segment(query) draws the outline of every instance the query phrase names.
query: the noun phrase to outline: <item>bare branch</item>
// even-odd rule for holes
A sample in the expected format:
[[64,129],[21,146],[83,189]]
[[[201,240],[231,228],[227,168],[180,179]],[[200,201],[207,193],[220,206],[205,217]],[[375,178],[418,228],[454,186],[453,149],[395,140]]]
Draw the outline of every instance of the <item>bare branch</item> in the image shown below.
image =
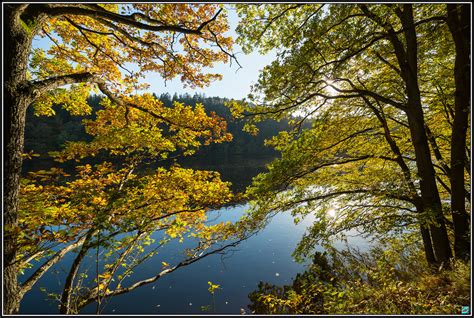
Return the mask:
[[48,91],[65,85],[77,83],[82,83],[91,81],[94,77],[94,74],[87,72],[71,74],[52,77],[38,81],[34,81],[27,84],[27,88],[30,94],[30,97],[33,101],[43,94]]
[[354,194],[367,194],[376,196],[380,196],[403,201],[414,203],[413,198],[405,196],[392,193],[388,193],[381,190],[375,189],[356,189],[352,190],[344,190],[331,192],[294,201],[291,201],[285,204],[285,209],[295,205],[302,203],[333,198],[338,196]]
[[[233,242],[225,245],[221,247],[196,257],[186,259],[182,261],[176,265],[170,268],[163,270],[155,276],[139,281],[128,287],[124,288],[119,288],[113,291],[109,291],[105,293],[102,297],[103,299],[106,298],[126,293],[131,291],[141,286],[146,285],[152,283],[156,281],[167,274],[171,273],[180,268],[193,263],[210,255],[219,253],[230,247],[235,247],[246,238]],[[94,289],[86,298],[79,303],[78,308],[82,308],[87,305],[96,300],[97,289]]]
[[23,295],[30,290],[37,281],[54,265],[62,259],[62,257],[75,248],[80,246],[86,241],[86,235],[72,244],[67,246],[56,253],[52,258],[47,261],[42,265],[22,284],[20,288],[20,294]]
[[64,314],[70,314],[71,305],[70,307],[72,293],[73,289],[73,283],[79,269],[80,264],[86,255],[91,246],[90,246],[89,242],[92,237],[99,231],[92,227],[84,238],[84,243],[83,241],[82,247],[78,254],[75,258],[67,276],[61,297],[60,302],[60,312]]
[[[212,22],[216,20],[222,9],[221,9],[210,19],[202,23],[195,29],[190,29],[182,27],[178,25],[155,25],[144,23],[137,21],[137,17],[143,17],[143,15],[137,15],[136,13],[129,15],[122,15],[107,10],[103,8],[99,9],[91,9],[80,7],[73,7],[69,6],[48,4],[44,6],[44,11],[51,16],[74,15],[88,16],[100,22],[99,18],[106,19],[115,22],[135,27],[144,30],[160,32],[168,31],[189,34],[193,34],[202,35],[202,29]],[[152,22],[149,17],[147,22]],[[161,22],[156,20],[154,21]]]
[[222,52],[226,54],[230,58],[230,62],[232,62],[232,58],[239,66],[239,68],[242,68],[241,64],[239,63],[237,59],[233,53],[230,53],[222,47],[218,40],[217,36],[208,26],[208,30],[213,36],[216,44]]
[[359,97],[362,96],[369,96],[377,100],[377,101],[385,103],[393,106],[401,110],[407,111],[407,107],[402,103],[395,101],[392,99],[369,90],[357,88],[354,83],[350,80],[345,78],[335,78],[334,80],[335,82],[340,81],[349,83],[353,89],[349,90],[341,89],[332,84],[327,84],[335,90],[342,93],[360,93]]

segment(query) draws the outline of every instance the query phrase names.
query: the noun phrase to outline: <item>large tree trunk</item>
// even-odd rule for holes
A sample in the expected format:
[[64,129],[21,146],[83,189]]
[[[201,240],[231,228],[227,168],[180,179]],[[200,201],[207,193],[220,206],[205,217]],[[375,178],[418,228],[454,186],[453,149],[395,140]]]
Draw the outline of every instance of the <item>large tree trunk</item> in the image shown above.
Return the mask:
[[402,12],[398,13],[403,26],[406,43],[406,51],[400,48],[400,41],[396,45],[397,56],[402,75],[406,85],[406,91],[408,99],[407,112],[406,110],[413,145],[415,150],[416,162],[420,184],[421,198],[425,212],[430,214],[436,223],[430,226],[432,241],[436,258],[439,263],[446,263],[452,256],[452,254],[443,215],[441,202],[436,182],[436,176],[432,161],[426,132],[419,87],[418,83],[417,46],[416,32],[413,17],[412,5],[405,4]]
[[25,5],[5,5],[3,21],[4,33],[4,122],[5,135],[4,144],[4,214],[4,288],[4,314],[12,314],[18,312],[21,298],[17,278],[18,269],[15,263],[17,252],[15,229],[17,228],[18,210],[19,180],[21,171],[26,109],[30,102],[28,95],[24,90],[26,82],[26,74],[28,55],[31,45],[31,36],[20,22],[20,15]]
[[[396,142],[393,138],[384,114],[382,108],[378,109],[366,98],[364,97],[365,102],[375,115],[384,129],[384,137],[396,157],[396,161],[402,171],[404,179],[410,190],[411,194],[415,199],[415,206],[417,213],[421,214],[425,213],[421,199],[417,193],[416,187],[413,181],[410,170],[403,158],[401,151]],[[420,222],[420,233],[422,238],[425,255],[427,262],[430,266],[436,264],[436,259],[434,253],[429,227]]]
[[468,260],[470,256],[469,214],[466,212],[465,201],[466,192],[465,188],[464,169],[467,159],[465,150],[466,144],[466,137],[468,125],[468,119],[470,111],[470,76],[469,72],[470,68],[470,58],[469,54],[470,46],[470,6],[466,4],[464,5],[456,5],[452,4],[447,6],[448,16],[447,22],[453,38],[455,45],[456,52],[454,74],[456,90],[455,93],[455,108],[451,141],[451,172],[450,176],[451,188],[451,209],[454,227],[455,240],[454,245],[455,257]]
[[436,182],[435,173],[431,159],[430,151],[424,127],[424,121],[421,107],[421,103],[413,103],[407,113],[408,120],[410,128],[412,141],[415,151],[417,170],[420,181],[421,200],[422,200],[424,211],[429,214],[436,223],[430,225],[433,246],[437,261],[442,264],[450,259],[452,255],[443,215],[441,202]]

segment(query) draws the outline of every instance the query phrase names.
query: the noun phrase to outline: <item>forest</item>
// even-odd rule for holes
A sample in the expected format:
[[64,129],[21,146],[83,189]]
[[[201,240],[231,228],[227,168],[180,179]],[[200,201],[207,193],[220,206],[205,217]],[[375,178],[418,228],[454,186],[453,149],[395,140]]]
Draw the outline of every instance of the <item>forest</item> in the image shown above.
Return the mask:
[[[95,314],[216,314],[471,315],[471,128],[471,4],[431,3],[281,3],[277,4],[159,3],[8,3],[3,6],[3,120],[3,314]],[[172,82],[171,94],[165,83]]]

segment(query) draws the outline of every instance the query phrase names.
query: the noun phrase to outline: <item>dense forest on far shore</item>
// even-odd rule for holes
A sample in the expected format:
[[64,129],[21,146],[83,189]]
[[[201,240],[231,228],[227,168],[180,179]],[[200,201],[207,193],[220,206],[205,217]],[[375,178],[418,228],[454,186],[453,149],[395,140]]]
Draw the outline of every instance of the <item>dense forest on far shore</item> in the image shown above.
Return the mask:
[[[192,95],[186,94],[182,95],[165,93],[155,97],[161,100],[165,106],[171,107],[174,101],[193,106],[199,103],[203,104],[207,114],[214,112],[227,121],[227,129],[233,136],[233,140],[229,142],[214,144],[200,148],[195,155],[187,157],[181,157],[176,160],[181,165],[191,167],[198,167],[202,169],[219,171],[222,175],[223,179],[232,182],[235,190],[241,190],[248,185],[252,177],[264,170],[264,165],[279,155],[275,148],[264,146],[264,140],[276,135],[281,131],[289,129],[288,120],[277,121],[273,120],[268,120],[258,124],[259,133],[255,136],[243,131],[244,122],[233,118],[229,109],[224,103],[229,99],[218,97],[208,97],[197,94]],[[55,116],[35,116],[33,107],[27,110],[25,142],[25,153],[31,153],[37,154],[24,162],[23,173],[48,168],[52,165],[52,159],[47,152],[60,150],[67,141],[90,141],[91,137],[85,131],[82,120],[94,118],[97,111],[101,108],[100,103],[102,96],[98,95],[91,95],[87,101],[93,110],[90,116],[73,116],[59,105],[55,106]],[[163,165],[168,165],[175,160],[172,159],[159,163]],[[64,167],[68,170],[69,164],[65,162]],[[118,158],[106,158],[114,161]]]

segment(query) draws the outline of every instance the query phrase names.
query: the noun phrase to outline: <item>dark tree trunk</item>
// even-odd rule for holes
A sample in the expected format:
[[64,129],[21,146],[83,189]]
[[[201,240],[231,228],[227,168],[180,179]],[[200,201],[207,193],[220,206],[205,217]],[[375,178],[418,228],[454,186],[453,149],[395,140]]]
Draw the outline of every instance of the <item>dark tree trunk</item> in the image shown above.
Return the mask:
[[425,213],[429,213],[436,223],[430,225],[431,237],[436,258],[438,263],[446,263],[452,256],[452,254],[443,215],[441,202],[436,182],[436,176],[431,157],[425,126],[417,74],[417,45],[416,32],[413,17],[412,5],[406,4],[398,14],[403,26],[406,43],[406,51],[398,39],[393,39],[396,52],[403,79],[406,85],[406,91],[408,99],[407,114],[411,137],[415,152],[417,169],[420,180],[420,187],[422,203]]
[[430,151],[424,127],[424,123],[421,104],[414,103],[410,105],[407,114],[412,140],[415,150],[417,169],[420,180],[421,199],[425,213],[428,213],[436,224],[431,224],[430,228],[433,246],[437,261],[442,264],[450,259],[452,255],[443,215],[441,202],[436,182],[435,173],[431,159]]
[[[421,199],[417,193],[416,187],[413,181],[410,170],[403,158],[401,151],[396,142],[392,137],[387,121],[383,112],[373,105],[368,99],[364,97],[365,102],[374,113],[384,129],[384,136],[393,153],[396,157],[396,161],[402,171],[405,180],[415,201],[415,206],[417,213],[421,214],[425,213]],[[422,238],[425,255],[428,264],[432,265],[436,264],[436,259],[433,251],[433,247],[429,228],[420,221],[420,233]]]
[[429,265],[433,265],[436,264],[436,259],[433,250],[432,242],[429,229],[428,227],[421,225],[420,226],[420,231],[422,238],[424,251],[425,253],[425,257]]
[[447,22],[455,44],[456,53],[455,62],[454,74],[456,90],[455,93],[455,108],[451,141],[451,172],[450,176],[451,188],[451,209],[454,227],[455,240],[454,245],[454,250],[456,258],[468,260],[470,256],[470,247],[469,216],[466,211],[465,202],[466,191],[465,189],[464,168],[467,162],[466,152],[465,152],[469,113],[470,113],[470,58],[469,54],[470,48],[470,5],[463,5],[447,4],[448,17]]
[[21,171],[26,109],[30,102],[28,95],[24,90],[26,86],[26,74],[28,55],[30,50],[32,37],[20,22],[20,15],[25,5],[6,5],[4,8],[3,24],[4,30],[4,109],[4,207],[3,215],[4,219],[4,284],[3,288],[4,314],[12,314],[18,312],[21,298],[17,278],[18,269],[15,263],[17,252],[15,229],[17,228],[17,219],[19,187],[19,179]]

